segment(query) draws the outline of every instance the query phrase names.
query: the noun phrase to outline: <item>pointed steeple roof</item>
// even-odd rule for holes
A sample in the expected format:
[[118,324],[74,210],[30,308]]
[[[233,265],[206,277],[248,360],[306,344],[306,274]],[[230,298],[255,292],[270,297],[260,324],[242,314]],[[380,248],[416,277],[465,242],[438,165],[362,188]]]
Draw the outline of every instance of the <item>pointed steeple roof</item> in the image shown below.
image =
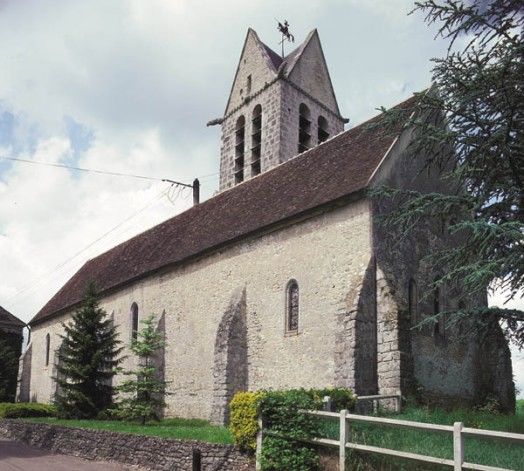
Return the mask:
[[[257,33],[250,27],[247,32],[224,114],[225,116],[242,103],[241,93],[244,86],[242,77],[245,73],[246,61],[253,60],[256,55],[260,54],[268,68],[256,69],[258,83],[253,83],[254,90],[276,80],[281,79],[287,80],[331,108],[333,112],[340,116],[340,112],[325,59],[320,42],[318,31],[315,29],[310,32],[302,43],[283,58],[266,44],[261,41]],[[222,118],[218,118],[207,124],[219,124]],[[307,60],[302,60],[304,56],[308,56]],[[318,96],[320,87],[322,96]],[[318,77],[322,78],[319,84]]]

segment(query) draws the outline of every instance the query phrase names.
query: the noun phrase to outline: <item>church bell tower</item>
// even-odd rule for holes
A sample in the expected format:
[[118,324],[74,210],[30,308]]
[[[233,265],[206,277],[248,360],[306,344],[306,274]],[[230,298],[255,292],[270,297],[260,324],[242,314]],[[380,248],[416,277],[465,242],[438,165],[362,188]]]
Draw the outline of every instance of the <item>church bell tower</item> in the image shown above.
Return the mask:
[[219,191],[223,191],[258,175],[321,143],[344,130],[344,124],[348,121],[340,113],[323,53],[317,30],[313,30],[299,47],[283,58],[259,40],[256,32],[250,28],[246,37],[223,118],[212,121],[207,125],[221,124],[222,129]]

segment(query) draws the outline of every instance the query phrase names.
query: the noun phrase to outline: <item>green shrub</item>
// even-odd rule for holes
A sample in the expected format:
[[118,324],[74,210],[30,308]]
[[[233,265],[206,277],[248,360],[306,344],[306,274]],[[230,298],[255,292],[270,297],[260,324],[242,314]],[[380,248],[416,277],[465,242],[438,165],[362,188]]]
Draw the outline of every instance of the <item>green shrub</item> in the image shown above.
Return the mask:
[[313,470],[318,469],[319,464],[317,455],[314,448],[303,441],[319,435],[321,423],[317,418],[297,412],[306,409],[315,410],[322,409],[324,396],[331,396],[333,410],[354,410],[356,399],[352,391],[344,388],[306,389],[280,391],[242,392],[235,394],[230,404],[230,430],[237,446],[244,450],[253,452],[256,448],[256,437],[259,430],[258,425],[258,416],[261,412],[264,422],[264,427],[269,433],[265,435],[261,459],[262,469],[275,471],[280,470],[292,471]]
[[340,388],[336,388],[314,389],[309,391],[314,395],[322,400],[325,396],[329,396],[331,398],[332,408],[335,411],[339,411],[345,409],[350,411],[354,411],[356,403],[356,397],[352,390],[344,388],[338,387]]
[[255,451],[256,447],[256,438],[258,431],[258,417],[259,405],[264,393],[262,392],[238,392],[233,398],[230,404],[230,425],[229,427],[237,445],[244,451]]
[[16,418],[39,417],[52,417],[56,416],[56,409],[53,405],[34,403],[5,403],[0,405],[0,418]]
[[268,432],[263,444],[261,456],[262,470],[281,471],[314,471],[319,469],[319,458],[312,445],[304,442],[319,435],[319,421],[316,417],[300,413],[299,410],[315,410],[323,408],[322,398],[316,390],[310,391],[302,389],[295,390],[266,392],[261,400],[260,408],[264,424],[264,429]]

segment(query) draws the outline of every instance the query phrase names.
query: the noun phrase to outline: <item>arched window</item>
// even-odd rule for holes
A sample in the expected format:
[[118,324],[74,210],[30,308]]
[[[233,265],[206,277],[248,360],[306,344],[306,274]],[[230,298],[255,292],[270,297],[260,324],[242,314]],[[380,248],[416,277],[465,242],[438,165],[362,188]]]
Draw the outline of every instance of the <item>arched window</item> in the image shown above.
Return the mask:
[[415,280],[411,278],[408,285],[408,304],[409,314],[412,326],[415,326],[419,322],[418,315],[418,296],[417,285]]
[[132,340],[136,340],[139,326],[139,311],[138,306],[135,301],[131,306],[131,336]]
[[234,168],[235,184],[241,183],[244,179],[244,160],[245,138],[245,119],[243,115],[238,118],[235,129],[235,164]]
[[298,284],[296,280],[292,280],[287,284],[286,315],[286,332],[298,332],[299,316],[299,289]]
[[261,150],[262,128],[262,108],[260,104],[254,108],[252,118],[252,146],[251,150],[252,154],[251,159],[251,175],[254,176],[260,174],[261,170]]
[[45,350],[46,348],[45,355],[45,366],[47,366],[49,365],[50,355],[50,333],[46,334],[45,343],[46,343]]
[[299,107],[299,134],[298,149],[298,153],[301,153],[307,150],[311,147],[311,130],[310,111],[308,107],[303,103]]
[[327,119],[322,116],[318,116],[318,142],[319,144],[325,141],[329,138],[328,125]]

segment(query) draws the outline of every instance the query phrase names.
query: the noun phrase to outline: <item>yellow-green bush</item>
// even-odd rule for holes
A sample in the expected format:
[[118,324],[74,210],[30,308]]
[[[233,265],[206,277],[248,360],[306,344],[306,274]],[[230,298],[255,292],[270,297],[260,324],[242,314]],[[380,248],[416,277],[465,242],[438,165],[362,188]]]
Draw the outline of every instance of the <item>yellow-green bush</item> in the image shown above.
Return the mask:
[[256,447],[256,438],[258,431],[258,411],[260,402],[264,396],[264,392],[240,392],[235,395],[230,403],[230,430],[235,440],[235,443],[242,449],[248,451],[255,451]]

